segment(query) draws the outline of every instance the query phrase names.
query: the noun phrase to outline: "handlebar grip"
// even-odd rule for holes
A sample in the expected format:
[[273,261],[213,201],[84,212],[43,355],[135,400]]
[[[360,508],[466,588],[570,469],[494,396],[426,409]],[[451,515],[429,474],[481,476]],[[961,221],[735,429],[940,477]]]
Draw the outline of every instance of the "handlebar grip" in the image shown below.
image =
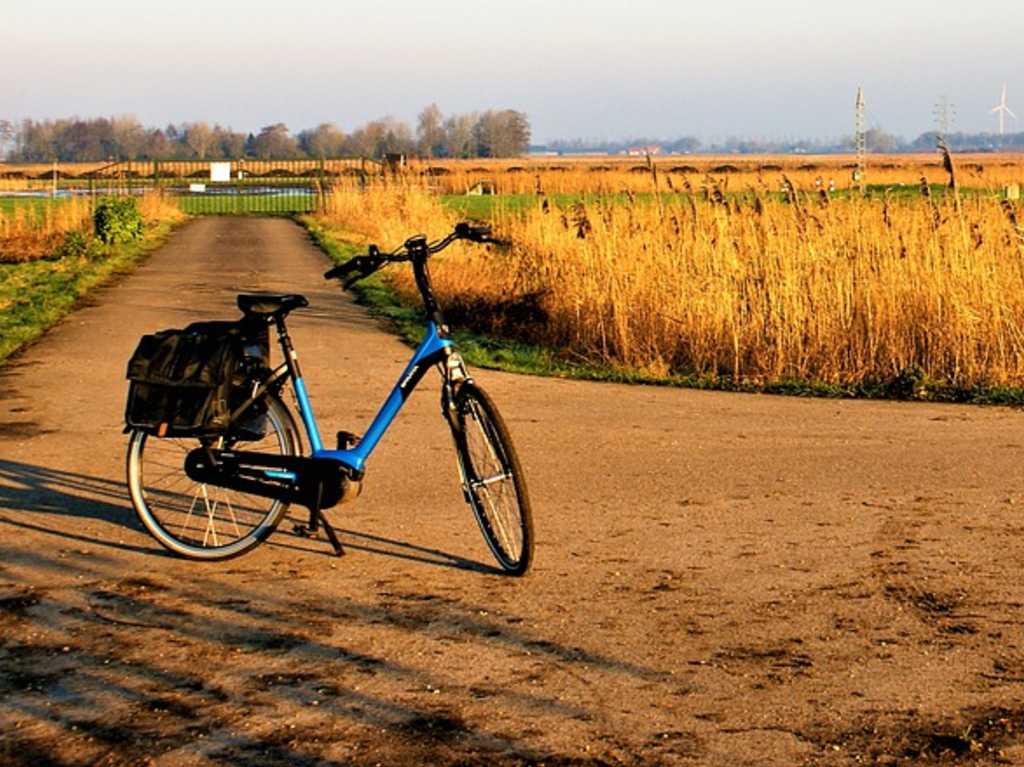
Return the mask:
[[326,272],[323,276],[327,279],[342,277],[353,271],[359,271],[362,276],[366,276],[380,266],[381,262],[384,260],[381,256],[379,249],[376,245],[370,245],[367,254],[354,257],[342,264],[334,267]]
[[357,256],[342,264],[334,267],[326,272],[324,277],[328,279],[342,277],[354,270],[361,270],[366,259],[364,256]]
[[487,242],[491,232],[491,227],[486,224],[479,224],[467,222],[459,222],[455,228],[455,233],[458,238],[465,239],[475,242]]

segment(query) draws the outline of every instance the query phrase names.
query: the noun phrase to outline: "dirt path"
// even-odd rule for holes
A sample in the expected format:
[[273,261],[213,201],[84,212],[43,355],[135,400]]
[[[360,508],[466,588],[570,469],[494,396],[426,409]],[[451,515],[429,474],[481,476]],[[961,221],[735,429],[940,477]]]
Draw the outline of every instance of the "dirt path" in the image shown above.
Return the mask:
[[433,380],[417,392],[372,461],[363,498],[332,515],[349,545],[349,557],[336,561],[325,544],[280,532],[254,553],[227,563],[201,566],[165,556],[135,521],[123,484],[123,367],[141,333],[202,318],[234,316],[233,295],[242,289],[284,289],[307,294],[313,306],[291,322],[323,431],[364,428],[410,352],[320,277],[326,260],[285,220],[208,218],[192,222],[130,279],[104,291],[0,373],[0,764],[226,764],[893,764],[925,757],[1024,763],[1024,637],[1021,630],[1024,416],[1007,409],[793,399],[546,380],[479,371],[513,429],[531,485],[538,536],[536,567],[523,581],[498,577],[461,494]]

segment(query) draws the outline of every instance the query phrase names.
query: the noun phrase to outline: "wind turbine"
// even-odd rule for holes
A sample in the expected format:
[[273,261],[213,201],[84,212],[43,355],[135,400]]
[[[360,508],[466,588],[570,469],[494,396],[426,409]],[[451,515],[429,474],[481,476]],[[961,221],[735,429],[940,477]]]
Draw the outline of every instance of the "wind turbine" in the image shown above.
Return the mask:
[[1005,117],[1007,114],[1015,119],[1017,119],[1015,114],[1007,107],[1007,85],[1004,83],[1001,100],[999,104],[991,110],[991,113],[998,113],[999,117],[999,135],[1004,136],[1004,129]]

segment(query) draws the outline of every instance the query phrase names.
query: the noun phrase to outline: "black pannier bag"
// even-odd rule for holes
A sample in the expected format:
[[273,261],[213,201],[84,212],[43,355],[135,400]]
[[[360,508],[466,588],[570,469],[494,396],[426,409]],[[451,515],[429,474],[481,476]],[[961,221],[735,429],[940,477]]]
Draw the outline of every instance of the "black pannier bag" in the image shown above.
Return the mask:
[[247,409],[229,429],[230,414],[251,396],[255,382],[265,373],[269,359],[268,329],[266,325],[231,321],[209,321],[191,324],[185,328],[165,330],[142,338],[128,365],[127,376],[130,382],[125,418],[127,427],[143,430],[159,437],[194,437],[228,435],[245,440],[262,439],[266,429],[266,407],[262,400]]

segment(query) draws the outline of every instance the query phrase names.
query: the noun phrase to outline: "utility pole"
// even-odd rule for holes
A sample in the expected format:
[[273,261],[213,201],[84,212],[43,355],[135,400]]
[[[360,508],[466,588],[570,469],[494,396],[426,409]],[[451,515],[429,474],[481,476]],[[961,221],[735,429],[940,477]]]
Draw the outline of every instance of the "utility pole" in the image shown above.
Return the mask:
[[937,134],[942,138],[946,139],[955,122],[956,116],[956,111],[955,104],[951,103],[945,93],[936,104],[933,113],[935,119]]
[[857,158],[857,162],[853,180],[857,185],[860,192],[864,194],[866,188],[865,184],[866,166],[866,137],[865,102],[863,88],[858,87],[855,109],[855,139]]

